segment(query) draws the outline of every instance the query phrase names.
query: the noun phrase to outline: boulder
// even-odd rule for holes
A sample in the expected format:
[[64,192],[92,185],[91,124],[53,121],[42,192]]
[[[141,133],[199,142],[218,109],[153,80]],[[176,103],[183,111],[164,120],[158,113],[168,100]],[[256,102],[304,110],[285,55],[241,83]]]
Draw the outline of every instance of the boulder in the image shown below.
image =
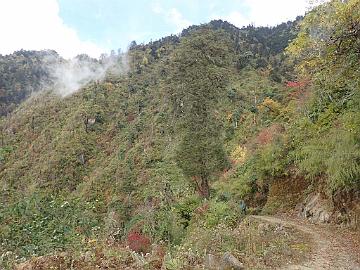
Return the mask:
[[220,269],[223,270],[241,270],[245,269],[242,263],[234,256],[229,252],[225,252],[222,258],[222,264]]
[[334,212],[334,208],[329,201],[324,198],[323,197],[320,193],[316,193],[314,194],[310,194],[306,199],[304,203],[298,206],[299,214],[300,217],[302,217],[306,218],[315,223],[327,223],[329,222],[333,212]]

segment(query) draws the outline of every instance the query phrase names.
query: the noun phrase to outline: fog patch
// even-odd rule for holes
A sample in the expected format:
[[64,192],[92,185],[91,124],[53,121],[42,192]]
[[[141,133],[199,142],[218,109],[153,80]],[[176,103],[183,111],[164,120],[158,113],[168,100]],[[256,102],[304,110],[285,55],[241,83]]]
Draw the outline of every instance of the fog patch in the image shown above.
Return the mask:
[[74,93],[91,82],[97,81],[98,82],[102,81],[110,74],[113,76],[119,76],[123,74],[128,70],[127,59],[127,53],[121,53],[117,54],[113,53],[110,55],[102,55],[100,59],[95,59],[85,55],[79,55],[71,60],[58,59],[55,61],[48,61],[52,63],[47,67],[53,82],[52,88],[56,93],[62,97],[66,97]]

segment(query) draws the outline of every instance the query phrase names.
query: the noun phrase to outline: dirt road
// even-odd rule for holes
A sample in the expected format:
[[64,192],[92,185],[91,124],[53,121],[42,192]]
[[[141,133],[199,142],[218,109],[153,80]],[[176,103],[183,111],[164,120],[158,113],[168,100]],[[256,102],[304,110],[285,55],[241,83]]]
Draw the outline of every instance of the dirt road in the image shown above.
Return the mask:
[[353,239],[353,234],[344,232],[330,226],[324,225],[319,225],[311,224],[301,220],[289,218],[281,218],[269,216],[251,216],[254,218],[266,222],[274,224],[280,224],[286,227],[292,227],[309,235],[312,240],[313,244],[312,252],[310,260],[300,265],[289,265],[282,268],[284,270],[308,269],[323,270],[360,270],[360,243]]

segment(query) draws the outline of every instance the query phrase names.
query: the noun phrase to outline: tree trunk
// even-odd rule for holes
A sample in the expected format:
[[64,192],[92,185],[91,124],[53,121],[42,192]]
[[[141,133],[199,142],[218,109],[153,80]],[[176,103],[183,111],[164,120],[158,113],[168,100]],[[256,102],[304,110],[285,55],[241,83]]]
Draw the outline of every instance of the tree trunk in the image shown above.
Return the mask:
[[202,198],[208,199],[210,196],[210,189],[209,185],[208,180],[206,177],[202,177],[201,180],[199,187],[199,194],[200,194]]

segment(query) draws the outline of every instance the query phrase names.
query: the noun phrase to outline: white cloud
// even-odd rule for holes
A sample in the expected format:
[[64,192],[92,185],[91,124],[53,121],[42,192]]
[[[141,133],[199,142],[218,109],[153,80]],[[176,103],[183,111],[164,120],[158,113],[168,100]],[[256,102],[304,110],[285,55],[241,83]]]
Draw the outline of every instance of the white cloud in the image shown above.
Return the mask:
[[294,20],[297,16],[302,15],[313,6],[324,1],[314,0],[248,0],[244,0],[243,4],[245,8],[242,9],[242,11],[233,11],[229,14],[224,16],[212,16],[212,18],[220,18],[226,20],[235,25],[239,27],[245,26],[251,24],[255,24],[255,26],[274,26],[283,22],[290,20]]
[[152,11],[157,14],[162,15],[165,19],[168,22],[172,24],[176,27],[176,31],[179,32],[181,31],[192,24],[189,20],[185,19],[181,12],[180,12],[175,8],[168,9],[164,9],[160,4],[159,2],[154,2],[152,7]]
[[168,21],[169,21],[175,25],[177,29],[175,30],[179,31],[191,25],[192,23],[184,18],[183,16],[177,9],[173,8],[169,10],[166,17],[167,17]]
[[161,14],[165,11],[164,10],[160,4],[159,2],[153,2],[152,5],[152,11],[157,14]]
[[224,18],[226,21],[230,22],[236,26],[242,27],[241,26],[249,25],[250,22],[248,18],[244,16],[241,12],[237,11],[234,11],[229,14],[229,15]]
[[270,0],[246,0],[246,4],[249,8],[250,12],[248,16],[251,22],[255,23],[255,25],[264,26],[273,26],[289,20],[293,20],[299,15],[304,15],[307,9],[308,5],[307,0]]
[[0,51],[1,54],[9,54],[16,50],[24,49],[29,50],[53,49],[63,56],[69,58],[81,53],[86,53],[94,57],[98,57],[104,50],[93,43],[88,41],[82,41],[79,37],[74,29],[64,24],[59,15],[59,6],[57,0],[0,0],[0,36],[1,34]]

